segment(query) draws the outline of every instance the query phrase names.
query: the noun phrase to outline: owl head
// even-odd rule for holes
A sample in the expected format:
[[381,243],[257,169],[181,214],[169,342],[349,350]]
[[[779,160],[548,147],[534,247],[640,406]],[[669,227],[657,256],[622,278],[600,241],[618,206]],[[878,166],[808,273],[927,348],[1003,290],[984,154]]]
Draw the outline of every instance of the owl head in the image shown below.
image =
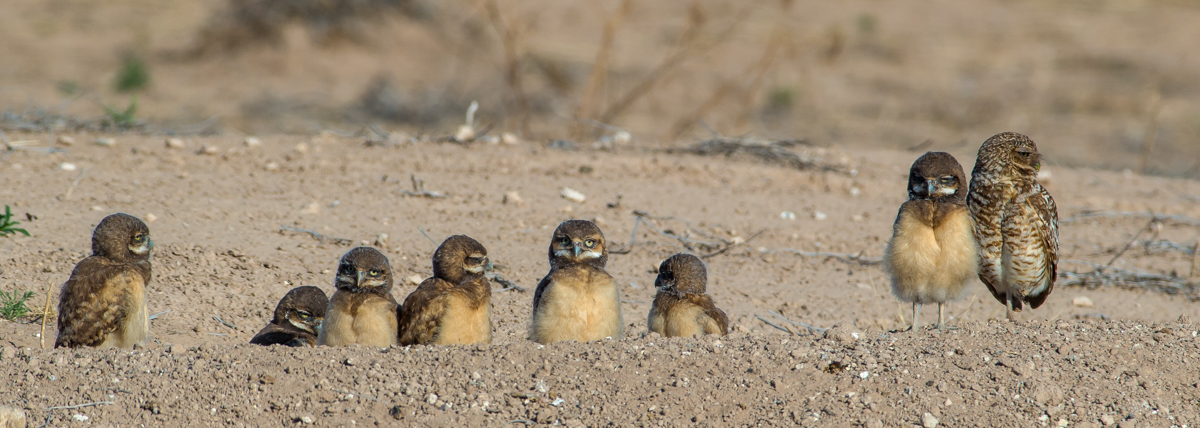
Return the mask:
[[916,160],[910,170],[908,185],[909,200],[920,199],[928,199],[940,201],[965,201],[967,190],[967,184],[963,170],[958,161],[950,153],[940,152],[927,152]]
[[655,282],[656,289],[660,291],[675,294],[704,294],[706,290],[707,273],[704,263],[694,255],[683,253],[678,253],[666,259],[659,265],[659,272]]
[[448,238],[439,246],[432,256],[434,276],[452,283],[457,284],[469,279],[473,279],[483,275],[485,271],[490,270],[491,266],[485,247],[475,239],[464,235],[456,235]]
[[122,213],[117,213],[105,217],[95,229],[92,236],[92,247],[93,255],[100,256],[122,263],[130,263],[148,260],[154,245],[151,239],[147,225],[136,217]]
[[300,286],[292,289],[281,299],[275,310],[272,323],[281,325],[286,323],[300,329],[316,335],[325,315],[328,304],[328,299],[325,293],[320,288],[312,286]]
[[1005,176],[1015,176],[1035,178],[1040,168],[1042,158],[1034,142],[1026,136],[1018,133],[1010,132],[1004,132],[993,136],[984,142],[979,151],[976,169],[984,164],[989,173],[1001,174]]
[[549,250],[549,258],[552,265],[567,263],[585,263],[601,269],[605,266],[607,258],[607,251],[603,234],[597,225],[590,221],[582,220],[569,220],[560,224],[554,232]]
[[392,287],[392,271],[388,258],[373,247],[357,247],[347,252],[340,260],[335,281],[336,288],[353,292],[372,292],[380,294],[388,294]]

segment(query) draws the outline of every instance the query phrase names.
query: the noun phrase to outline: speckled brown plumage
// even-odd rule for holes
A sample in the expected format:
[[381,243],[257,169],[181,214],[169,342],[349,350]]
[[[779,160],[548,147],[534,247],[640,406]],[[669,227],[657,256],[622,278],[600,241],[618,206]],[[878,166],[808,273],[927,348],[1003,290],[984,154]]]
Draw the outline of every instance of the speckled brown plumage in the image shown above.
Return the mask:
[[370,247],[357,247],[347,252],[340,260],[335,280],[336,290],[330,300],[323,325],[318,336],[318,345],[341,346],[353,344],[382,347],[391,346],[397,344],[397,304],[391,293],[393,272],[385,255]]
[[907,187],[909,198],[901,207],[893,226],[893,234],[885,251],[884,266],[890,277],[893,293],[898,299],[913,304],[912,330],[918,329],[921,305],[927,303],[938,303],[938,329],[946,329],[944,310],[946,302],[959,299],[967,289],[967,282],[977,274],[978,248],[973,233],[972,221],[965,202],[967,183],[961,165],[952,155],[944,152],[928,152],[917,159],[911,167]]
[[1042,159],[1033,141],[1021,134],[1006,132],[991,137],[980,148],[973,172],[967,204],[975,223],[974,234],[980,246],[979,277],[998,301],[1005,305],[1009,319],[1014,319],[1014,312],[1020,312],[1025,302],[1032,308],[1038,308],[1052,291],[1057,272],[1058,250],[1057,208],[1053,198],[1036,180]]
[[326,312],[329,300],[325,293],[320,288],[311,286],[295,287],[287,293],[276,306],[273,319],[251,339],[250,343],[261,345],[283,344],[289,346],[315,346],[320,327]]
[[448,238],[439,246],[432,257],[434,276],[423,281],[405,300],[399,312],[399,343],[403,345],[426,344],[460,344],[491,343],[493,327],[490,316],[490,303],[491,289],[484,273],[490,266],[486,248],[476,240],[464,235],[456,235]]
[[623,325],[620,311],[620,295],[615,279],[604,270],[607,258],[606,242],[601,231],[593,222],[581,220],[569,220],[559,225],[553,234],[549,250],[550,272],[540,282],[534,293],[530,340],[541,343],[546,343],[566,340],[589,341],[599,340],[609,337],[620,339],[623,334]]
[[660,265],[655,284],[657,292],[648,316],[648,330],[668,337],[695,336],[710,334],[726,335],[728,331],[728,318],[724,312],[715,306],[712,300],[706,293],[707,274],[705,264],[692,254],[678,253],[664,260]]
[[77,347],[81,346],[130,348],[145,341],[149,335],[149,323],[146,287],[151,278],[150,253],[153,247],[148,228],[141,220],[127,214],[117,213],[104,218],[95,229],[92,236],[92,255],[77,264],[68,280],[62,287],[58,309],[58,334],[55,347]]

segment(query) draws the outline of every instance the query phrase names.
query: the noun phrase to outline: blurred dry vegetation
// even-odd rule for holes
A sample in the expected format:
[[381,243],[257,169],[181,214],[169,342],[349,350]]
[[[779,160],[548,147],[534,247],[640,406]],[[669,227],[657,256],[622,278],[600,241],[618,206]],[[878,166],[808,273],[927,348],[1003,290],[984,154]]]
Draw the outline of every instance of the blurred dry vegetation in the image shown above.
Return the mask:
[[140,132],[186,133],[361,132],[371,125],[408,133],[451,134],[471,101],[479,101],[478,122],[538,143],[556,140],[595,141],[622,129],[632,133],[634,145],[673,147],[717,134],[803,140],[811,144],[946,150],[970,155],[987,136],[1006,129],[1031,134],[1052,164],[1083,165],[1189,177],[1200,176],[1200,22],[1199,2],[1158,0],[901,2],[897,1],[702,0],[690,1],[614,0],[586,1],[536,0],[110,0],[10,0],[0,16],[0,111],[0,129],[88,129],[101,121],[104,105],[125,106],[129,98],[112,84],[135,57],[145,62],[146,84],[135,91]]

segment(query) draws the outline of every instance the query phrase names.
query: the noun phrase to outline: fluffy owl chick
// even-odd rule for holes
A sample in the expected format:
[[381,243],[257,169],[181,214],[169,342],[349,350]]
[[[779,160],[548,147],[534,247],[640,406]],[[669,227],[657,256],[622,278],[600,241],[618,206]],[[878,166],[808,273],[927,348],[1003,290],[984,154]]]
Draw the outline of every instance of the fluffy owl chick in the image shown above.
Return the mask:
[[72,347],[131,348],[149,337],[149,319],[147,309],[147,285],[151,279],[150,253],[154,246],[145,223],[133,216],[119,213],[105,217],[94,230],[92,237],[92,254],[76,265],[70,277],[61,289],[59,305],[57,347]]
[[965,202],[966,192],[966,181],[961,165],[952,155],[944,152],[928,152],[917,159],[911,167],[908,182],[908,199],[901,207],[893,226],[893,235],[885,251],[884,265],[891,278],[892,290],[899,300],[913,303],[913,316],[910,331],[919,328],[920,309],[923,303],[938,303],[938,330],[946,329],[944,312],[945,302],[962,298],[968,282],[977,272],[978,247],[974,239],[972,221]]
[[397,344],[397,303],[390,293],[392,286],[392,270],[386,256],[372,247],[358,247],[349,251],[341,258],[337,271],[335,282],[336,289],[331,298],[317,340],[318,345],[341,346],[353,344],[380,347],[391,346]]
[[607,251],[603,234],[593,222],[581,220],[570,220],[560,224],[554,232],[549,249],[550,272],[539,283],[534,294],[530,339],[541,344],[566,340],[587,341],[599,340],[609,337],[622,338],[623,325],[620,309],[620,294],[615,279],[604,270],[607,258]]
[[308,346],[314,346],[317,341],[317,337],[328,306],[329,300],[325,293],[320,288],[312,286],[295,287],[287,293],[276,306],[273,319],[251,339],[250,343],[261,345],[283,344],[291,347]]
[[667,337],[696,336],[711,334],[727,335],[728,331],[728,318],[724,312],[715,306],[711,298],[705,294],[707,277],[705,265],[700,259],[690,254],[678,253],[666,259],[661,263],[655,285],[657,291],[648,318],[648,330]]
[[980,247],[979,266],[979,277],[998,301],[1005,305],[1008,319],[1015,320],[1015,312],[1020,312],[1025,302],[1032,308],[1040,307],[1052,290],[1056,277],[1058,254],[1058,217],[1056,205],[1052,197],[1036,180],[1041,164],[1041,157],[1034,142],[1024,135],[1007,132],[990,137],[980,148],[972,175],[967,204],[975,223],[974,233]]
[[491,289],[484,272],[491,267],[486,248],[476,240],[464,235],[455,235],[446,239],[433,254],[433,277],[426,279],[405,300],[399,312],[399,343],[403,345],[426,344],[463,344],[490,343],[492,338],[492,324],[490,316],[490,303]]

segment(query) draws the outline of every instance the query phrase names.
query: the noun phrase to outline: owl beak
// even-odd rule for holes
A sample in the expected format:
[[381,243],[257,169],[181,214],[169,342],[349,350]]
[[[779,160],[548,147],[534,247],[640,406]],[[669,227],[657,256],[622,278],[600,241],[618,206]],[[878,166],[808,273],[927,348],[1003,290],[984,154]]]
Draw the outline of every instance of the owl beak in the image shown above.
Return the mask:
[[361,271],[357,271],[357,285],[360,286],[365,283],[364,276],[364,272],[360,270]]
[[147,239],[148,246],[148,250],[152,250],[155,248],[155,244],[154,243],[151,239]]
[[489,260],[486,265],[485,270],[485,271],[490,272],[494,270],[494,266],[492,262]]
[[581,243],[577,242],[576,241],[573,245],[573,253],[575,257],[576,257],[580,256],[583,251],[582,246],[581,248]]

